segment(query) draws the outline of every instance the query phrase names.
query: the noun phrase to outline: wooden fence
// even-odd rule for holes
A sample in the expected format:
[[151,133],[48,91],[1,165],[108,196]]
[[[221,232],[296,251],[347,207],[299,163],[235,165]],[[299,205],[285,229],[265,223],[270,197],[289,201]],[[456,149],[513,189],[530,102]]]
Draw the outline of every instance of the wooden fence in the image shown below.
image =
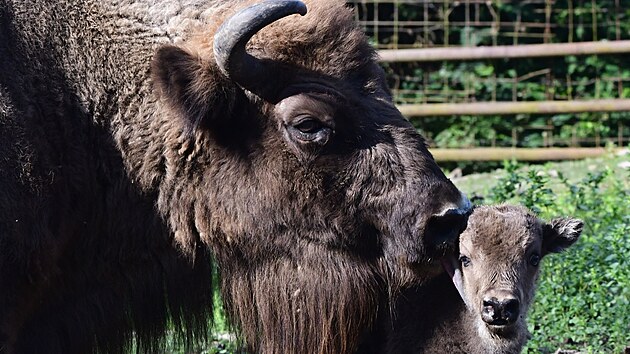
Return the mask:
[[[430,48],[422,49],[380,50],[379,54],[381,61],[388,62],[413,61],[434,61],[494,59],[501,58],[524,58],[553,56],[630,53],[630,41],[595,42],[509,46],[479,47]],[[597,100],[537,101],[496,102],[441,103],[409,104],[399,105],[398,107],[402,114],[410,118],[462,115],[482,116],[487,115],[548,114],[558,114],[592,112],[619,112],[630,111],[630,99],[601,99]],[[607,150],[601,147],[589,148],[570,147],[566,148],[515,148],[490,147],[486,148],[445,149],[430,149],[437,161],[498,161],[508,159],[528,161],[561,160],[579,159],[604,155]],[[628,139],[621,136],[623,130],[620,126],[616,144],[621,147]]]
[[431,61],[466,60],[533,58],[574,55],[589,55],[630,53],[630,40],[621,40],[617,41],[583,42],[566,43],[538,44],[507,46],[454,47],[444,47],[413,49],[379,50],[379,55],[381,60],[385,62],[427,62]]
[[489,148],[446,149],[429,149],[437,161],[500,161],[513,159],[523,161],[571,160],[595,157],[603,155],[607,153],[613,152],[618,149],[594,148],[504,148],[493,147]]
[[502,102],[485,102],[463,103],[410,104],[400,105],[398,107],[402,114],[408,117],[447,116],[458,115],[503,115],[526,114],[553,114],[570,113],[593,112],[617,112],[630,111],[630,99],[599,99],[601,100],[567,101],[556,101]]
[[[550,122],[553,115],[567,115],[591,112],[602,117],[630,117],[629,77],[621,71],[601,73],[597,71],[585,82],[582,74],[559,70],[545,64],[532,65],[532,72],[523,73],[515,69],[513,74],[491,71],[475,72],[476,68],[488,67],[507,59],[515,62],[522,59],[630,53],[629,13],[621,0],[608,1],[492,0],[346,0],[354,9],[357,22],[371,39],[388,71],[388,77],[400,111],[412,120],[422,120],[428,117],[479,116],[502,116],[511,119],[526,115],[549,115],[545,127],[514,127],[510,141],[495,141],[492,134],[486,136],[484,141],[476,140],[476,144],[492,147],[471,147],[460,149],[431,149],[437,160],[500,160],[514,158],[521,160],[561,160],[596,156],[605,152],[604,145],[625,146],[630,139],[627,135],[630,119],[618,118],[618,127],[606,126],[609,134],[617,130],[615,137],[600,136],[599,129],[586,139],[578,139],[577,127],[572,127],[568,138],[566,128],[562,134],[564,141],[554,135],[554,127]],[[456,77],[435,74],[437,63],[446,61],[461,62],[472,71]],[[531,149],[517,148],[519,135],[532,129],[541,130],[543,148]],[[543,93],[530,94],[528,85],[534,83],[545,88]],[[582,65],[590,58],[576,58],[573,65]],[[556,62],[551,59],[540,59],[539,63]],[[477,94],[477,88],[481,86],[487,91]],[[441,68],[457,67],[450,63]],[[618,93],[611,96],[612,89]]]

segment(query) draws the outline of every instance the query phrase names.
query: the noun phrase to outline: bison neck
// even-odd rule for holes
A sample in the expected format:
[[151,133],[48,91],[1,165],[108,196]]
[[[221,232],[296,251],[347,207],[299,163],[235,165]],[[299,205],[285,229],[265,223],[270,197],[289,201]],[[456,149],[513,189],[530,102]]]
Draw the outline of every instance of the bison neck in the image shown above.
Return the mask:
[[321,246],[307,245],[293,256],[276,257],[264,261],[245,259],[235,262],[233,255],[227,256],[218,249],[217,260],[220,264],[223,294],[228,312],[234,325],[240,329],[246,346],[251,352],[262,353],[352,353],[356,351],[358,342],[375,317],[369,310],[376,308],[379,295],[376,289],[381,288],[375,283],[378,278],[374,272],[365,269],[375,269],[370,264],[358,264],[362,261],[329,250],[315,249]]
[[380,316],[378,320],[372,343],[367,344],[364,353],[402,353],[417,354],[421,353],[434,354],[497,354],[501,353],[506,354],[519,353],[526,340],[526,333],[511,339],[501,338],[490,335],[479,330],[476,317],[466,307],[449,278],[446,274],[442,274],[424,285],[416,288],[409,289],[398,296],[391,309]]

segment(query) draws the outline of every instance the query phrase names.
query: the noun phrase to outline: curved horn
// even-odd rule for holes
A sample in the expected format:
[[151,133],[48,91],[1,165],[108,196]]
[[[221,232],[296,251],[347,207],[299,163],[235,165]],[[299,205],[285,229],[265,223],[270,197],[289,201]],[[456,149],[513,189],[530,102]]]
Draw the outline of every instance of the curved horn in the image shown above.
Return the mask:
[[215,35],[213,50],[217,64],[222,73],[243,87],[262,97],[267,96],[266,88],[271,80],[275,80],[273,66],[269,62],[265,62],[247,53],[245,47],[250,38],[262,28],[282,18],[294,14],[305,15],[307,11],[305,3],[296,0],[269,0],[244,9],[235,14],[223,23]]

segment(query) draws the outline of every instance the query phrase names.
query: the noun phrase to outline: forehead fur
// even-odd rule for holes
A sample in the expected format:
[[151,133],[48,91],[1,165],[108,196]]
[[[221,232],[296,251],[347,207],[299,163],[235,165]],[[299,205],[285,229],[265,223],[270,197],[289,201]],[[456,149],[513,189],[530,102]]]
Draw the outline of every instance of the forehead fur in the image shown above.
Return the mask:
[[294,64],[298,66],[336,78],[342,78],[349,73],[353,72],[362,67],[373,62],[376,57],[374,50],[369,45],[363,32],[354,22],[352,10],[346,6],[344,1],[336,0],[321,0],[311,1],[305,0],[309,12],[303,17],[293,16],[280,20],[263,29],[251,42],[252,49],[259,51],[265,56],[280,61]]
[[[364,33],[354,22],[352,10],[342,0],[303,0],[309,10],[305,16],[291,15],[267,26],[254,35],[247,45],[247,51],[257,57],[282,62],[302,69],[342,80],[367,77],[366,70],[373,70],[377,56],[375,50],[370,46]],[[240,10],[260,2],[260,0],[241,1],[237,6],[220,9],[214,13],[213,22],[206,24],[188,44],[190,51],[199,53],[204,58],[212,57],[212,46],[214,34],[225,20]]]
[[461,237],[462,244],[470,244],[475,250],[479,250],[490,258],[503,258],[515,253],[519,254],[531,244],[542,240],[542,227],[537,217],[526,208],[520,206],[504,205],[497,206],[484,206],[476,208],[469,219],[468,227]]

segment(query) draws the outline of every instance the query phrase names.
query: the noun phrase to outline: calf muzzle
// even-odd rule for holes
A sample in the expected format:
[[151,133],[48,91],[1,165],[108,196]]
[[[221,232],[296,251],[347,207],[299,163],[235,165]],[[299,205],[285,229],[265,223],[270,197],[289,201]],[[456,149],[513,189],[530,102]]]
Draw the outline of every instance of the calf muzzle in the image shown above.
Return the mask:
[[493,326],[504,326],[514,324],[518,318],[520,307],[520,302],[515,298],[508,298],[498,299],[495,297],[487,297],[489,298],[484,298],[481,316],[484,322]]

